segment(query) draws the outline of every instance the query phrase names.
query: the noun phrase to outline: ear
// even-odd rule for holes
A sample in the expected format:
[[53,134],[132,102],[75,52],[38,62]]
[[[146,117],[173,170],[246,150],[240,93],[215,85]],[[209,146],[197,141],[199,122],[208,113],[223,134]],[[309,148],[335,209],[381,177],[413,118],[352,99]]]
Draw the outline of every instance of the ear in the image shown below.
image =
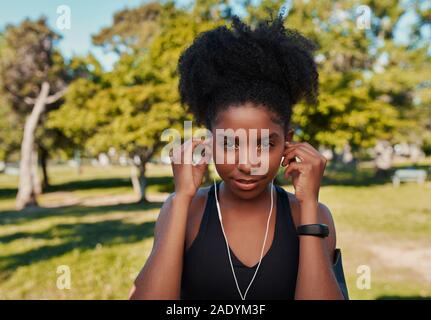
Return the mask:
[[284,165],[283,164],[284,156],[286,155],[287,151],[287,147],[286,142],[290,142],[293,141],[294,131],[294,129],[290,128],[288,128],[285,135],[284,146],[283,155],[281,159],[280,166]]
[[[293,128],[289,128],[287,131],[286,135],[285,136],[285,142],[292,142],[293,140],[294,133],[294,129]],[[285,144],[285,152],[287,148],[287,147]]]

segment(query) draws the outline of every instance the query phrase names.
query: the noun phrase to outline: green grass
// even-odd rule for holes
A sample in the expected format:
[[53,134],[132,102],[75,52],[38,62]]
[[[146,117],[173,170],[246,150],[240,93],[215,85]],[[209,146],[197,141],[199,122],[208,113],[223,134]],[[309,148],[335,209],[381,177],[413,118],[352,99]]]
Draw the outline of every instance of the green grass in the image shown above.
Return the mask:
[[[145,262],[152,246],[154,225],[161,203],[157,202],[146,205],[125,203],[102,205],[87,205],[87,200],[133,195],[128,168],[113,168],[107,169],[84,167],[81,176],[71,169],[63,167],[54,167],[50,170],[52,186],[47,193],[38,197],[42,208],[14,211],[14,200],[18,178],[0,174],[0,299],[126,299],[135,276]],[[342,250],[344,267],[351,299],[363,299],[426,298],[431,296],[431,282],[423,270],[427,265],[416,266],[431,249],[431,184],[404,184],[395,189],[388,181],[374,179],[368,167],[355,172],[350,170],[333,172],[328,170],[319,200],[329,206],[334,216],[337,229],[337,244]],[[170,192],[173,186],[169,168],[152,165],[149,169],[149,194],[154,195]],[[356,289],[357,269],[359,265],[368,265],[371,269],[372,282],[369,290]],[[57,268],[60,264],[70,266],[72,285],[70,290],[57,289]],[[65,202],[72,199],[79,204],[69,205]],[[287,190],[293,191],[292,186],[285,186]]]

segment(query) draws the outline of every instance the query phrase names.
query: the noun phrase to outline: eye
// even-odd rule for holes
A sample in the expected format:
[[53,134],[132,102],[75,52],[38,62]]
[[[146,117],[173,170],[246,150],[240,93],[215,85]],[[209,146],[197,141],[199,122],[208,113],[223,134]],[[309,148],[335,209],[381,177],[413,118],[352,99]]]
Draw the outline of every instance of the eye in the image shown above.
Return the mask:
[[269,146],[274,146],[274,143],[273,143],[268,140],[264,140],[264,141],[261,142],[263,143],[258,143],[257,147],[260,149],[260,148],[264,148],[265,149],[271,147]]
[[234,139],[226,138],[224,142],[224,143],[225,148],[232,150],[237,148],[237,144],[236,144]]

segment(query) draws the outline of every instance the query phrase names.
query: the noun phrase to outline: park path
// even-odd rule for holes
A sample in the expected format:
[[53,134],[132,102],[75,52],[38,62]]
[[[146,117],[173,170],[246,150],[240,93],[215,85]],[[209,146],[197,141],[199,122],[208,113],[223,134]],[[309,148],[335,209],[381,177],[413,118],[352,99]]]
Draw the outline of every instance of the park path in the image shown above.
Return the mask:
[[423,280],[431,285],[431,243],[421,245],[416,241],[411,241],[403,240],[401,241],[394,241],[390,244],[376,243],[369,245],[369,249],[381,262],[385,266],[389,268],[393,267],[404,268],[408,268],[422,278]]
[[[132,204],[138,202],[138,196],[133,193],[128,194],[110,195],[105,196],[101,195],[93,196],[76,196],[71,192],[51,192],[46,198],[46,203],[43,203],[43,207],[48,208],[57,208],[69,206],[75,206],[75,205],[92,207],[99,206],[110,206],[122,204]],[[169,194],[167,193],[162,193],[158,194],[151,194],[146,197],[151,202],[164,202]],[[61,198],[61,200],[53,202],[48,198]]]

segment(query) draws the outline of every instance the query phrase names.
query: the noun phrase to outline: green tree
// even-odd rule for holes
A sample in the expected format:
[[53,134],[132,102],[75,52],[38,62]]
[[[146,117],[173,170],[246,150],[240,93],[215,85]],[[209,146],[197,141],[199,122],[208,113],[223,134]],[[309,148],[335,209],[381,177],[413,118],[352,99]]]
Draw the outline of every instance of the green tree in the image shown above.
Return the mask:
[[19,148],[21,140],[22,127],[20,129],[20,123],[15,113],[13,113],[10,107],[4,99],[0,95],[0,161],[6,161],[10,160]]
[[[409,132],[410,141],[419,141],[424,127],[418,119],[423,118],[425,110],[429,104],[429,85],[425,81],[429,77],[431,64],[425,46],[420,47],[421,39],[419,30],[425,23],[429,23],[429,9],[420,9],[419,1],[412,1],[421,18],[412,32],[418,36],[413,43],[405,45],[395,42],[395,30],[401,18],[408,10],[401,2],[385,1],[336,1],[322,0],[324,1],[294,1],[287,8],[286,26],[297,29],[315,41],[319,45],[315,56],[319,66],[320,97],[318,106],[299,105],[295,108],[293,120],[297,128],[299,137],[317,145],[324,145],[340,151],[348,143],[356,153],[364,148],[371,147],[380,139],[388,140],[394,143],[405,139]],[[248,6],[248,20],[253,23],[268,16],[268,11],[277,12],[285,5],[285,1],[262,0],[257,6]],[[371,10],[371,23],[369,29],[358,28],[357,9],[359,5],[367,5]]]
[[37,172],[37,150],[35,146],[37,142],[36,135],[38,128],[43,127],[43,117],[45,113],[58,106],[57,102],[63,95],[66,85],[67,74],[64,67],[64,62],[62,57],[54,47],[60,37],[48,27],[44,17],[34,21],[27,19],[17,26],[8,25],[4,32],[0,55],[0,89],[7,103],[24,124],[23,136],[21,144],[20,165],[20,179],[16,203],[18,209],[37,204],[36,195],[41,192],[41,187]]
[[190,10],[180,9],[171,1],[162,4],[150,2],[135,9],[126,9],[114,15],[114,24],[93,37],[94,43],[119,54],[119,59],[111,72],[104,72],[96,60],[91,59],[84,63],[88,70],[93,70],[90,77],[78,79],[72,83],[68,91],[64,105],[57,111],[50,114],[51,127],[59,128],[76,143],[81,145],[92,154],[106,151],[111,147],[124,152],[132,159],[137,159],[135,165],[139,174],[134,185],[139,193],[141,201],[146,201],[146,165],[151,158],[155,156],[166,143],[160,139],[163,130],[174,127],[181,129],[182,120],[190,119],[179,102],[177,64],[180,53],[190,44],[198,33],[222,23],[225,10],[204,10],[205,6],[215,6],[216,1],[201,2]]

